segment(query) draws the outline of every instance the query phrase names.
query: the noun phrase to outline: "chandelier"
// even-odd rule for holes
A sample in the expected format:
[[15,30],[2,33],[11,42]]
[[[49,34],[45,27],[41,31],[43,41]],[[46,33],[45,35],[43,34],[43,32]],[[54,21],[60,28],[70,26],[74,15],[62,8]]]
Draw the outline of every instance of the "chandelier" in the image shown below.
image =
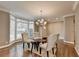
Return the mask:
[[37,20],[36,21],[36,25],[43,26],[41,27],[47,28],[44,26],[48,23],[47,22],[42,16],[42,12],[44,11],[40,10],[41,16],[41,18]]

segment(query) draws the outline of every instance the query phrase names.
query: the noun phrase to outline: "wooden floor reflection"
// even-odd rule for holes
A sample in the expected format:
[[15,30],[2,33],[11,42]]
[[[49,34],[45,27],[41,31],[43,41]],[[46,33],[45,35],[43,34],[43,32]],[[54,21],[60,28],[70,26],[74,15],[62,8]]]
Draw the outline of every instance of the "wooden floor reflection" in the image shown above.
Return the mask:
[[23,50],[23,46],[21,42],[19,43],[13,44],[12,46],[2,49],[0,49],[0,57],[40,57],[40,56],[34,53],[32,53],[27,49]]
[[57,49],[58,47],[56,56],[59,57],[78,57],[78,55],[74,47],[74,44],[67,43],[62,41],[61,39],[59,42],[58,40]]
[[[2,49],[0,49],[0,57],[39,57],[41,56],[35,53],[31,53],[26,47],[24,51],[23,49],[23,46],[21,42],[19,43],[13,44],[12,46]],[[74,48],[74,45],[72,44],[62,42],[64,41],[59,41],[57,47],[58,48],[56,54],[57,57],[77,57],[78,56]]]

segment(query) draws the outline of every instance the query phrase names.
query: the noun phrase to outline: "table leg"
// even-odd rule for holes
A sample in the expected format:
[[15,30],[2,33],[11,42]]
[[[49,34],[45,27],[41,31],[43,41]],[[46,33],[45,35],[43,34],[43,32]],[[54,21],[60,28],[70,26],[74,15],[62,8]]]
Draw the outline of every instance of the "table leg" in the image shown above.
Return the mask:
[[34,44],[32,41],[31,53],[32,53],[33,48],[33,44]]
[[39,43],[41,42],[37,42],[36,47],[37,45],[37,50],[38,52]]

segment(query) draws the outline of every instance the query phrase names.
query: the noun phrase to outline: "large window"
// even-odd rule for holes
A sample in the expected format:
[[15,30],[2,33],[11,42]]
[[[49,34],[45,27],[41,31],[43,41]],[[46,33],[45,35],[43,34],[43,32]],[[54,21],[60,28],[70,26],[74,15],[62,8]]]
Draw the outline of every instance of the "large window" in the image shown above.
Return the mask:
[[17,38],[18,39],[22,38],[21,37],[21,33],[26,32],[28,32],[28,22],[24,20],[20,19],[17,19],[17,32],[16,30],[17,34],[16,32]]
[[22,38],[21,33],[26,32],[28,33],[30,38],[32,37],[34,30],[34,22],[33,21],[29,21],[17,18],[13,17],[15,16],[10,16],[10,42],[16,40],[14,39],[18,40],[16,39],[21,39]]
[[15,39],[15,18],[12,16],[10,16],[10,42],[14,41]]

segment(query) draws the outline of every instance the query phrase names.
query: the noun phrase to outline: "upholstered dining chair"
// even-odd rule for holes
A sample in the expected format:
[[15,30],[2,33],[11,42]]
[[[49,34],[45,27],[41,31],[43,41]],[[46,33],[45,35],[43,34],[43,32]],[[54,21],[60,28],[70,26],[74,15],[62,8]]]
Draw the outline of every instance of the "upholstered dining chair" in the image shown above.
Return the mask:
[[29,39],[28,33],[24,32],[22,33],[23,45],[23,49],[26,42],[28,46],[28,48],[30,48],[30,43],[35,41],[31,40],[33,39]]
[[49,35],[47,39],[47,43],[41,44],[39,45],[40,49],[40,55],[41,53],[41,49],[44,49],[47,53],[47,58],[49,55],[49,51],[52,50],[53,50],[53,55],[54,53],[54,49],[59,36],[59,34],[53,34]]
[[40,33],[38,32],[34,32],[33,35],[34,36],[36,37],[39,36]]

